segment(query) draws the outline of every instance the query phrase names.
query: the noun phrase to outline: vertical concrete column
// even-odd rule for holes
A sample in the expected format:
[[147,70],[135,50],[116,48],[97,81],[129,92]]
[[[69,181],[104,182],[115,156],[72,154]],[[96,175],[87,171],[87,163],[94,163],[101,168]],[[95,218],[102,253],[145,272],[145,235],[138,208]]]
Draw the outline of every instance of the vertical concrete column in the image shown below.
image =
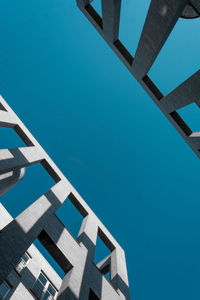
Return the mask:
[[111,282],[115,288],[120,294],[125,296],[125,299],[130,299],[129,290],[128,273],[127,275],[126,261],[124,252],[121,248],[117,247],[116,249],[112,251],[111,256]]
[[88,300],[90,286],[89,285],[89,281],[91,281],[91,274],[95,274],[92,271],[94,255],[97,237],[98,228],[98,224],[96,216],[91,214],[85,217],[82,224],[77,240],[80,246],[80,251],[79,255],[74,258],[74,262],[71,262],[73,266],[72,270],[66,275],[63,281],[61,288],[59,292],[58,300],[78,299],[83,300]]
[[148,72],[167,39],[172,30],[184,9],[187,3],[187,0],[158,0],[151,0],[151,3],[138,46],[135,56],[133,64],[133,69],[135,76],[139,78],[143,78]]
[[98,229],[98,224],[96,216],[89,214],[91,215],[87,215],[83,220],[77,239],[78,243],[82,244],[87,248],[90,253],[90,255],[94,257],[95,248],[97,239]]
[[121,4],[121,0],[102,0],[102,13],[103,27],[103,31],[105,35],[109,40],[109,41],[114,42],[118,39],[119,32],[120,16]]

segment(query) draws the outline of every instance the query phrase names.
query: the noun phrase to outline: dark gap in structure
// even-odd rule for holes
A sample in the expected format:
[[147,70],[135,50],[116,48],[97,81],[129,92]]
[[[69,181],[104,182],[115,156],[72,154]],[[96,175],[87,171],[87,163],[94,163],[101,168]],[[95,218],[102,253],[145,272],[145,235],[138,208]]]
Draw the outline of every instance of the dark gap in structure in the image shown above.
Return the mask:
[[89,295],[89,299],[87,300],[100,300],[99,297],[97,297],[95,293],[94,293],[92,289],[90,289]]
[[20,127],[19,125],[16,125],[14,128],[15,131],[21,139],[25,144],[25,145],[30,146],[34,146],[30,139],[28,137]]
[[102,18],[102,9],[101,0],[93,0],[91,5],[92,5],[92,6],[99,16]]
[[132,56],[129,52],[120,41],[121,40],[118,40],[114,42],[114,44],[118,50],[124,58],[129,64],[130,65],[132,65],[133,61],[133,57]]
[[61,179],[55,171],[48,163],[46,160],[43,160],[41,163],[41,164],[47,172],[56,183],[58,183]]
[[158,101],[160,101],[163,97],[162,93],[160,91],[150,78],[146,75],[143,79],[143,81],[146,85],[147,88],[151,91]]
[[[51,242],[50,244],[48,239],[47,238],[44,242],[44,238],[43,231],[34,242],[34,244],[39,251],[44,257],[47,261],[52,267],[59,276],[63,279],[65,275],[65,273],[64,271],[52,255],[51,250],[49,251],[50,247],[52,250],[51,246]],[[49,243],[49,246],[46,245]],[[58,254],[57,252],[56,254]],[[54,255],[55,257],[55,254]]]
[[85,9],[92,18],[101,29],[103,29],[102,23],[102,19],[95,10],[92,6],[92,4],[91,6],[90,4],[86,6]]
[[[198,48],[189,46],[187,45],[196,45],[197,41],[197,37],[190,33],[195,31],[199,25],[199,18],[190,20],[179,18],[177,22],[157,57],[148,74],[154,82],[163,92],[166,95],[173,90],[198,70],[197,64],[195,62],[194,57],[198,57]],[[183,31],[184,33],[184,39],[183,36]]]
[[[143,27],[149,7],[150,1],[137,1],[137,9],[136,9],[134,1],[121,1],[120,27],[119,34],[119,38],[132,55],[133,56],[134,56],[138,45]],[[135,34],[130,34],[133,33]]]
[[7,111],[3,105],[4,104],[0,103],[0,110],[5,111]]
[[187,136],[189,136],[192,132],[191,130],[180,116],[175,110],[174,112],[170,113],[170,115],[176,123],[182,130],[186,135]]
[[105,242],[98,233],[96,246],[95,249],[94,263],[95,263],[97,267],[100,271],[107,279],[109,282],[110,280],[110,274],[111,258],[110,253],[111,255],[111,251],[105,243]]

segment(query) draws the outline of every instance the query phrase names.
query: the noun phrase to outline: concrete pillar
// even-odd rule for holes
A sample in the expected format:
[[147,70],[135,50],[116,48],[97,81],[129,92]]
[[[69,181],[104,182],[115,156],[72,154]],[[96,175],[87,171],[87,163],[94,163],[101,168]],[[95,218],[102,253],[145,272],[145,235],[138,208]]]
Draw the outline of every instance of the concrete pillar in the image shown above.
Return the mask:
[[134,59],[133,65],[133,69],[135,76],[141,79],[147,74],[168,37],[188,2],[187,0],[167,0],[163,1],[151,0],[151,2],[147,17],[145,22],[140,40],[138,46]]
[[119,31],[120,16],[121,4],[121,0],[102,0],[102,15],[103,27],[103,31],[105,35],[109,40],[110,42],[114,42],[118,39]]

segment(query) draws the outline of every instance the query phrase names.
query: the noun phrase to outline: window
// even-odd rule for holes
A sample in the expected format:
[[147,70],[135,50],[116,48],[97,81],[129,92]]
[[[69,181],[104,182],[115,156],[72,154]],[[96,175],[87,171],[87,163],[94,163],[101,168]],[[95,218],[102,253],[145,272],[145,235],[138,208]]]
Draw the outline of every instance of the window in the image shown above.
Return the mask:
[[25,269],[29,262],[31,257],[30,256],[27,252],[22,256],[22,257],[20,261],[16,267],[15,269],[20,275],[24,269]]
[[5,299],[6,297],[9,293],[11,289],[11,287],[9,285],[5,280],[0,286],[0,299]]
[[56,299],[56,296],[57,292],[55,288],[49,281],[43,273],[41,272],[39,276],[32,289],[32,290],[38,299],[43,300],[52,300]]

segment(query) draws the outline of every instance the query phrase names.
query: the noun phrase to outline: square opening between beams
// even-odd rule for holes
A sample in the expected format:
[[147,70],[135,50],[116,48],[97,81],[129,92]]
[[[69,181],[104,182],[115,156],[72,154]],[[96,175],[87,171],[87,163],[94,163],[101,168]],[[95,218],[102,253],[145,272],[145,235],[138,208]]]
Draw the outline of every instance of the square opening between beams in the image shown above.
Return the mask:
[[192,103],[178,110],[177,111],[180,116],[191,130],[193,132],[199,132],[200,130],[200,109],[196,103]]
[[[21,181],[17,184],[1,197],[1,201],[10,214],[15,218],[17,216],[21,213],[40,197],[44,194],[54,186],[55,182],[40,163],[35,164],[25,168],[25,172],[24,176]],[[17,199],[15,205],[13,205],[13,199]]]
[[109,282],[111,279],[110,273],[111,269],[111,253],[114,248],[110,243],[110,245],[106,244],[107,240],[109,244],[109,241],[102,231],[99,228],[98,233],[97,240],[95,250],[94,262],[97,267],[100,271],[107,279]]
[[87,216],[87,213],[73,194],[70,194],[63,204],[60,206],[56,213],[56,215],[63,224],[75,239],[77,239],[80,228],[84,217]]
[[12,148],[25,147],[26,145],[16,132],[15,132],[13,128],[4,127],[0,127],[0,149],[8,149]]

